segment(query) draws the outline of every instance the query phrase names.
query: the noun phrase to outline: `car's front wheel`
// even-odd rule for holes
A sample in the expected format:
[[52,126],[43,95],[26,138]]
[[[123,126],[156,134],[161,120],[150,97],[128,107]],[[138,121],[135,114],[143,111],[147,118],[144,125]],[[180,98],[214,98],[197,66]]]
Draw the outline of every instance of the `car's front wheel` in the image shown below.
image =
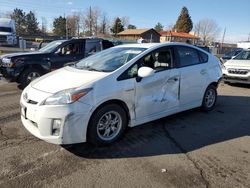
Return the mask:
[[217,90],[215,86],[211,85],[209,85],[206,90],[203,98],[202,106],[201,106],[204,111],[209,111],[213,110],[217,100]]
[[105,145],[110,144],[116,141],[121,137],[124,132],[128,122],[125,110],[123,108],[116,104],[108,104],[98,109],[93,115],[90,121],[88,129],[88,141],[96,145]]
[[20,83],[22,87],[23,88],[24,88],[31,82],[42,75],[41,73],[42,72],[34,68],[30,68],[25,70],[24,70],[20,77]]

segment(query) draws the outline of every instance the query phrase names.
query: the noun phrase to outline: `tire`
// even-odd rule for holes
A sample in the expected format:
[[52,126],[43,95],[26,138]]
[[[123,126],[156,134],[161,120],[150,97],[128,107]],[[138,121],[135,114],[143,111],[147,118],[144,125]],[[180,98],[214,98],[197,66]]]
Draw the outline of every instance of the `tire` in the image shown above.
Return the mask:
[[[128,119],[125,111],[123,108],[116,104],[108,104],[98,109],[92,116],[89,123],[87,137],[89,142],[95,145],[108,145],[115,142],[116,141],[122,136],[126,128],[128,123]],[[114,120],[113,125],[110,121]]]
[[41,71],[37,70],[39,69],[32,68],[28,68],[30,69],[25,69],[20,76],[20,83],[22,88],[25,88],[30,82],[39,77],[42,75]]
[[217,99],[217,88],[215,86],[211,85],[209,85],[206,90],[203,98],[202,107],[201,105],[202,110],[208,112],[206,111],[210,111],[214,109]]

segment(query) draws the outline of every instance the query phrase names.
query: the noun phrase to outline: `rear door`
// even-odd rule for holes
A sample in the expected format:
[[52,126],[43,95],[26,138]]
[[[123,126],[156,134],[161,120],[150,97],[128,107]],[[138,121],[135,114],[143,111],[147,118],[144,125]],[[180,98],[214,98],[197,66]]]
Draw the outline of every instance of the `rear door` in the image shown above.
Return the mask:
[[206,88],[208,83],[208,71],[207,66],[208,62],[208,58],[207,54],[196,49],[191,47],[183,46],[178,46],[174,49],[176,49],[176,53],[178,58],[178,65],[180,73],[180,105],[187,105],[201,102]]

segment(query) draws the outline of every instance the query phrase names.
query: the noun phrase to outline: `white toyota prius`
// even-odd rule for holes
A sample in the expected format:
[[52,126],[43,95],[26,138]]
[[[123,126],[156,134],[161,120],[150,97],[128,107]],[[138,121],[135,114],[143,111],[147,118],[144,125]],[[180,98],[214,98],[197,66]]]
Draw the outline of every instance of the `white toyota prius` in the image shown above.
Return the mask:
[[212,55],[196,47],[182,43],[146,44],[134,44],[117,46],[103,51],[87,58],[74,65],[62,68],[58,70],[45,75],[35,80],[23,90],[20,101],[21,107],[21,120],[26,129],[32,134],[39,138],[51,143],[58,144],[70,144],[83,142],[87,141],[96,144],[108,144],[112,143],[121,137],[127,127],[132,127],[176,113],[193,108],[200,107],[207,111],[212,110],[215,105],[217,97],[217,87],[222,75],[220,64],[218,60]]

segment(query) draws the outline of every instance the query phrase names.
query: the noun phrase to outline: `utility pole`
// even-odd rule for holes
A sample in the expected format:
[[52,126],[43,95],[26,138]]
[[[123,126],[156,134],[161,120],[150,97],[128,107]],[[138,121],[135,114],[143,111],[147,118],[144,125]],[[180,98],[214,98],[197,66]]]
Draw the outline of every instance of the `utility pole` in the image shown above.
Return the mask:
[[67,19],[65,15],[65,14],[64,12],[65,23],[66,21],[65,25],[66,35],[66,40],[68,40],[68,30]]
[[77,19],[77,36],[79,39],[80,35],[80,31],[79,20],[79,16]]
[[222,38],[221,45],[220,49],[221,47],[220,53],[222,53],[223,45],[225,37],[226,32],[226,28],[225,26],[224,32]]
[[90,14],[89,12],[90,16],[90,21],[89,19],[90,23],[89,25],[90,29],[90,34],[92,37],[92,14],[91,5],[90,8]]

